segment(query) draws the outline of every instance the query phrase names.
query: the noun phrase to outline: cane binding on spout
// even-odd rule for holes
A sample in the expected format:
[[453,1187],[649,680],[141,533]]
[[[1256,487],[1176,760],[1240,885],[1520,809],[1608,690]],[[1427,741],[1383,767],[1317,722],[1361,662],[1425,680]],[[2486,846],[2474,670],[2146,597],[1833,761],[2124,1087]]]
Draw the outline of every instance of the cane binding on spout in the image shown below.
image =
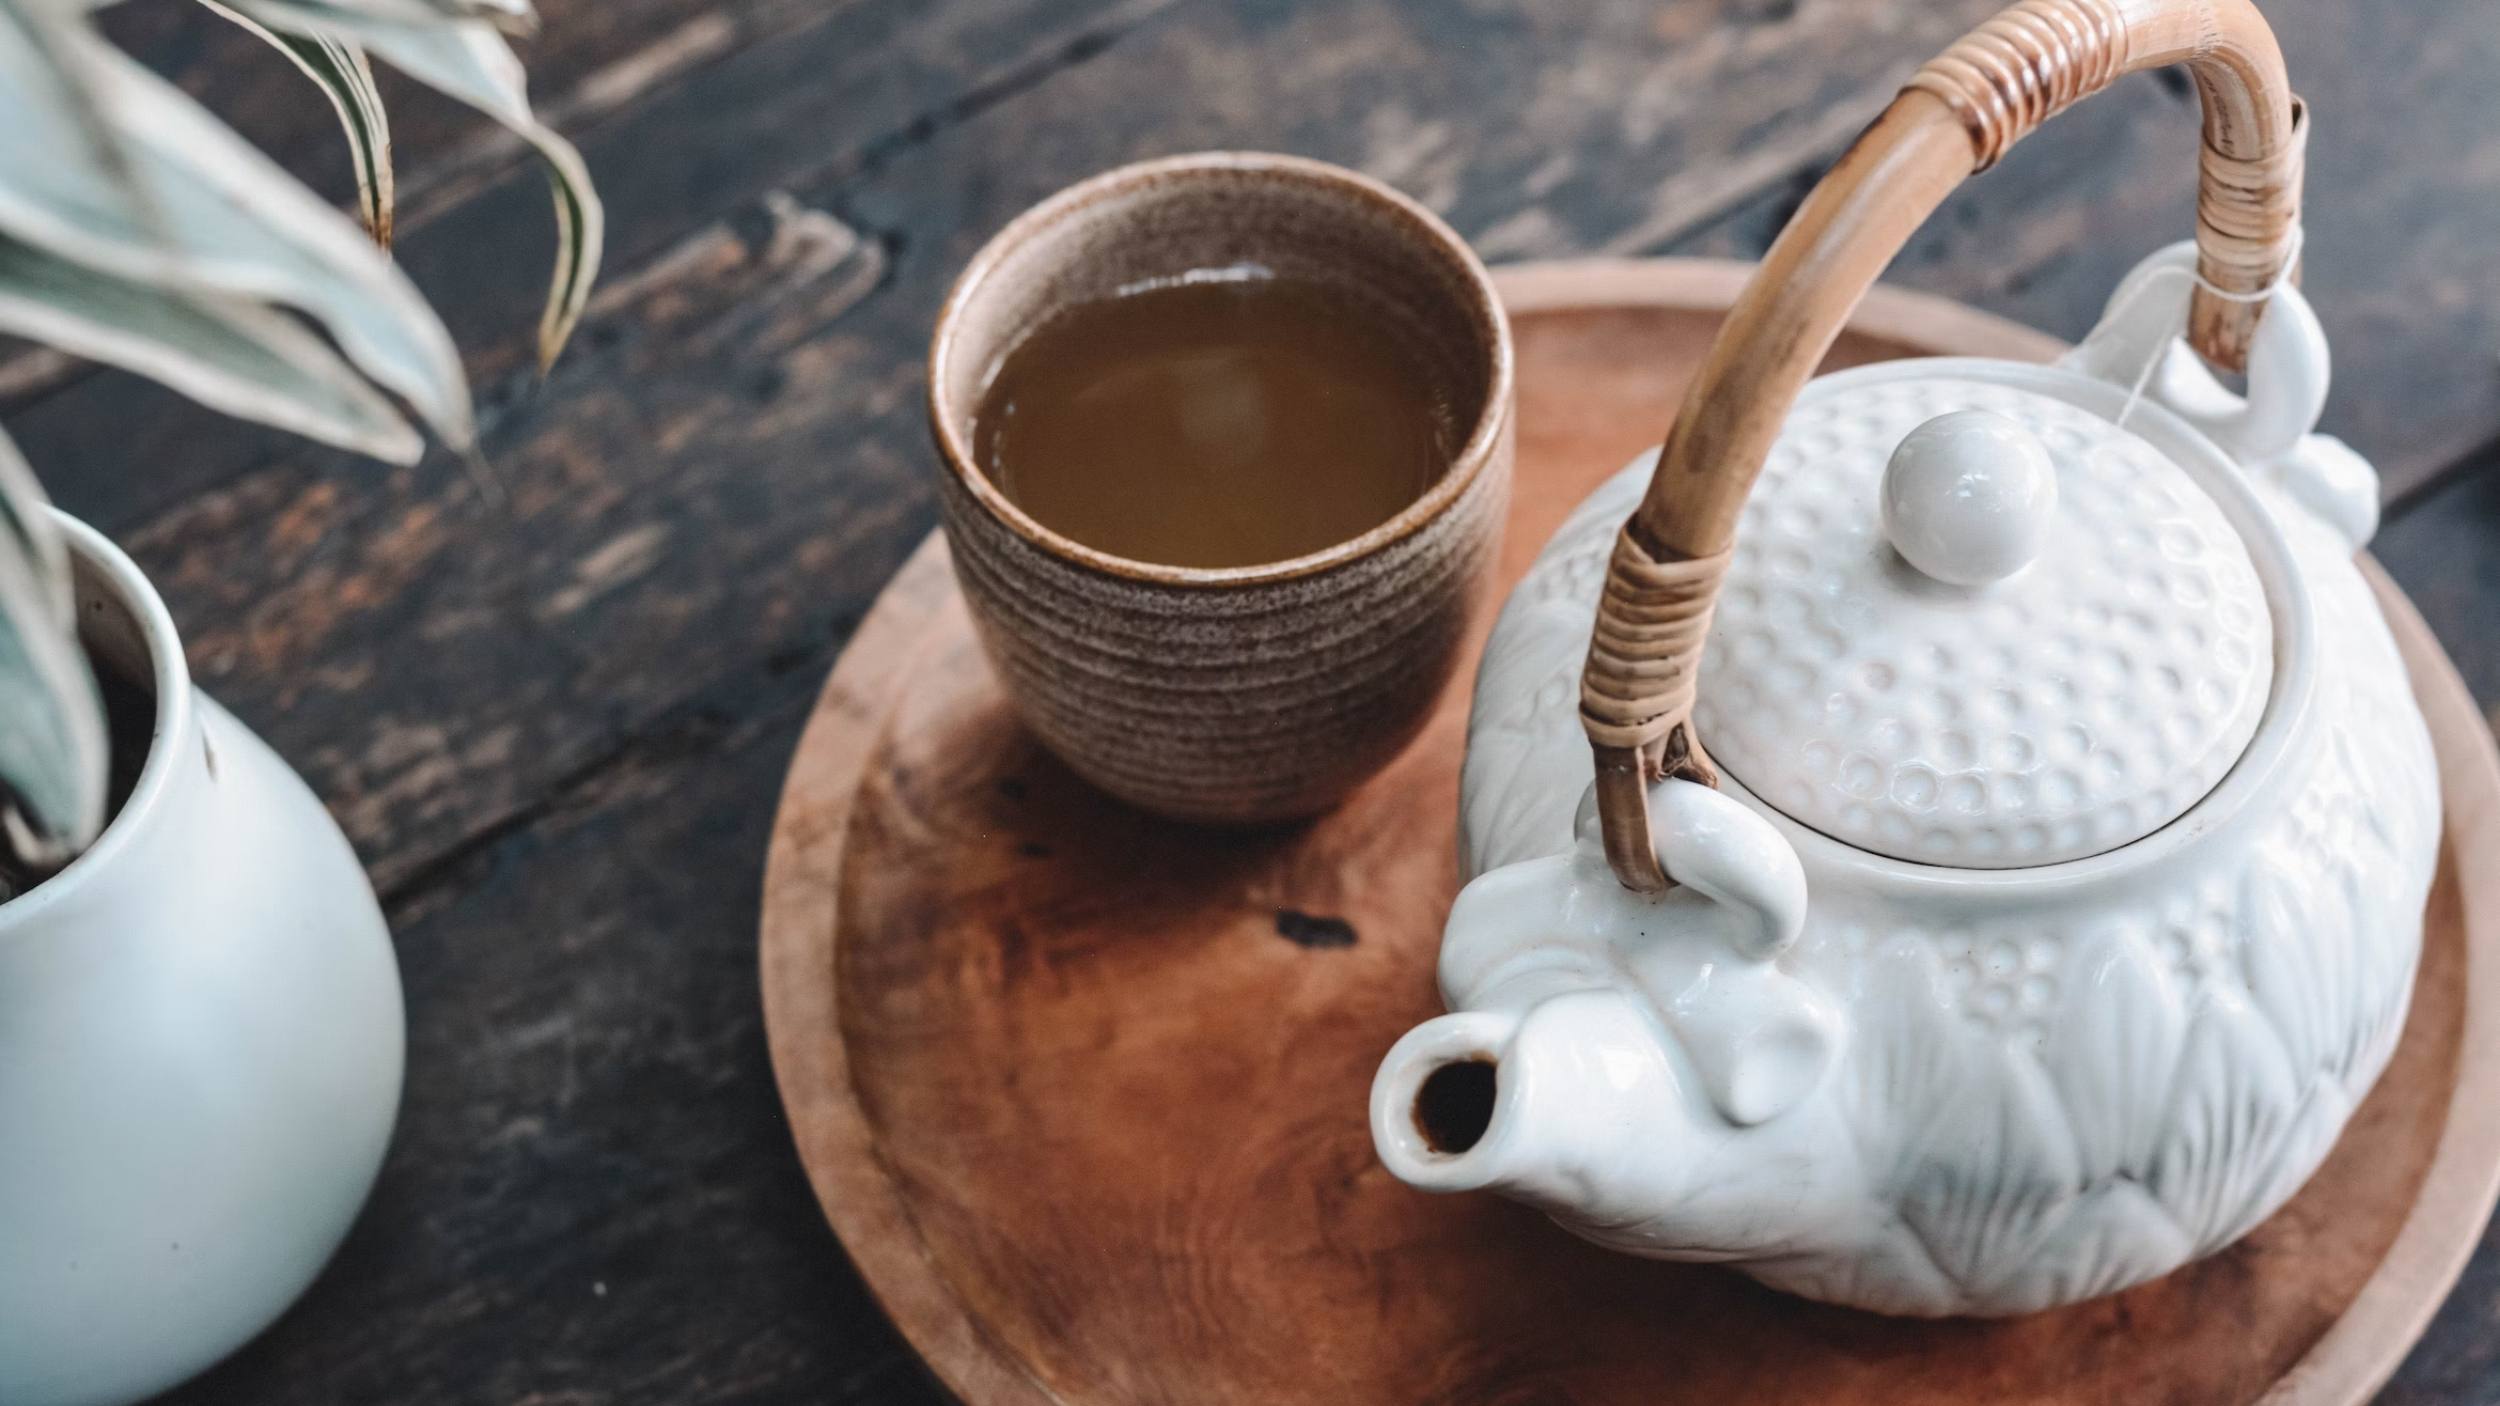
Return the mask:
[[1643,500],[1617,536],[1582,678],[1581,715],[1595,755],[1598,806],[1609,864],[1622,884],[1644,893],[1668,886],[1650,836],[1646,786],[1669,776],[1715,785],[1717,776],[1691,723],[1699,666],[1741,509],[1794,400],[1865,291],[1946,194],[2053,115],[2133,71],[2182,62],[2190,67],[2204,110],[2197,234],[2200,282],[2190,307],[2188,341],[2209,363],[2241,371],[2264,302],[2246,297],[2274,287],[2293,251],[2301,188],[2300,116],[2273,34],[2249,0],[2021,0],[1923,66],[1800,207],[1736,303],[1688,390]]

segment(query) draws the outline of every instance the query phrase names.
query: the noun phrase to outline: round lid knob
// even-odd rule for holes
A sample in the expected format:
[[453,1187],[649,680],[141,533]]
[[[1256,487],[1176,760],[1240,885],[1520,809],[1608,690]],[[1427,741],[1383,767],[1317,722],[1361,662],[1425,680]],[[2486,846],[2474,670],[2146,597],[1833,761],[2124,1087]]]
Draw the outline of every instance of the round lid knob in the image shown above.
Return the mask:
[[1907,364],[1812,385],[1790,415],[1746,506],[1699,682],[1696,725],[1713,758],[1738,784],[1802,824],[1860,848],[1912,861],[1976,868],[2026,867],[2083,858],[2138,839],[2176,819],[2217,784],[2249,743],[2270,690],[2274,665],[2271,611],[2245,543],[2192,473],[2142,437],[2032,385],[2050,372],[1993,381],[1982,366],[1943,375]]
[[2021,423],[1990,410],[1951,411],[1922,423],[1901,440],[1887,463],[1881,490],[1881,518],[1886,538],[1901,556],[1925,575],[1949,584],[1976,588],[2009,577],[2033,561],[2055,515],[2057,474],[2047,447]]

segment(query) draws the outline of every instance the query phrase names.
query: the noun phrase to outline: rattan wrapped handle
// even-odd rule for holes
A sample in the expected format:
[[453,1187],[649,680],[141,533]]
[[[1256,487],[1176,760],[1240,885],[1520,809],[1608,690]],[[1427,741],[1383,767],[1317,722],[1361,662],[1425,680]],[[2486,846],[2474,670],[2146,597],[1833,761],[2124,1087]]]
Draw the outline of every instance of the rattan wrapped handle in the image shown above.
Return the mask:
[[2051,116],[2132,71],[2185,62],[2202,97],[2203,127],[2198,228],[2200,286],[2190,308],[2189,341],[2206,360],[2239,371],[2264,304],[2243,297],[2273,288],[2293,253],[2301,184],[2300,117],[2273,34],[2249,0],[2021,0],[1922,68],[1802,205],[1741,295],[1689,389],[1645,496],[1617,539],[1583,676],[1581,716],[1595,752],[1599,809],[1610,866],[1624,885],[1648,892],[1667,887],[1649,832],[1646,785],[1668,775],[1714,784],[1717,779],[1690,717],[1704,643],[1740,511],[1791,405],[1865,291],[1945,195]]

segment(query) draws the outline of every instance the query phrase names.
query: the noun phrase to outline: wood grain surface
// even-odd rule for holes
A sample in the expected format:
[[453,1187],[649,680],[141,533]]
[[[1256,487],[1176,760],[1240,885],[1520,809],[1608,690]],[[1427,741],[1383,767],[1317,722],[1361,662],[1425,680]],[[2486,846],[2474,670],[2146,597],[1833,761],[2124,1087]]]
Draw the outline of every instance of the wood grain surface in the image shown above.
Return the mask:
[[[1911,1322],[1799,1302],[1717,1269],[1645,1263],[1591,1248],[1491,1196],[1431,1198],[1396,1183],[1375,1160],[1365,1114],[1373,1067],[1396,1036],[1438,1011],[1431,964],[1457,878],[1451,844],[1469,688],[1454,684],[1421,742],[1344,806],[1308,825],[1226,836],[1164,824],[1098,796],[1029,740],[987,669],[935,538],[915,555],[837,666],[794,762],[764,891],[763,989],[776,1068],[820,1201],[870,1282],[946,1381],[977,1406],[1134,1403],[1681,1402],[2153,1402],[2347,1406],[2376,1388],[2445,1291],[2500,1187],[2500,1130],[2479,1114],[2500,1092],[2500,885],[2456,860],[2500,842],[2500,769],[2478,711],[2400,596],[2388,600],[2440,743],[2451,827],[2414,1008],[2396,1059],[2318,1175],[2283,1211],[2226,1253],[2115,1298],[2008,1322]],[[1515,579],[1569,509],[1641,446],[1653,407],[1691,377],[1740,271],[1670,261],[1530,267],[1504,281],[1519,342],[1521,458],[1502,581]],[[1835,365],[1905,354],[2045,355],[2048,339],[1924,299],[1880,290],[1834,352]]]
[[[764,1056],[751,947],[773,798],[816,689],[873,598],[935,520],[918,366],[943,288],[974,247],[1027,203],[1119,160],[1216,145],[1268,146],[1344,162],[1391,181],[1445,215],[1492,260],[1669,251],[1757,257],[1811,181],[1914,66],[1994,7],[1981,0],[874,0],[543,0],[531,92],[581,144],[611,206],[610,273],[576,348],[543,387],[525,373],[549,233],[543,185],[515,150],[465,114],[390,82],[407,207],[400,253],[469,353],[505,502],[488,506],[455,461],[392,472],[233,423],[121,375],[0,357],[0,411],[65,504],[124,542],[163,586],[203,683],[290,756],[346,824],[388,898],[410,996],[411,1088],[391,1161],[361,1225],[311,1297],[178,1402],[931,1402],[941,1399],[846,1266],[792,1158]],[[2262,0],[2313,115],[2306,280],[2338,349],[2329,425],[2379,462],[2404,498],[2377,546],[2488,705],[2500,699],[2500,255],[2500,136],[2489,99],[2500,21],[2489,0]],[[2132,79],[2029,140],[1926,227],[1890,275],[2071,338],[2087,327],[2120,271],[2192,220],[2192,93],[2160,74]],[[280,61],[193,4],[132,0],[110,19],[140,52],[343,201],[347,166],[327,107]],[[2500,1241],[2490,1245],[2385,1398],[2406,1405],[2500,1400]]]

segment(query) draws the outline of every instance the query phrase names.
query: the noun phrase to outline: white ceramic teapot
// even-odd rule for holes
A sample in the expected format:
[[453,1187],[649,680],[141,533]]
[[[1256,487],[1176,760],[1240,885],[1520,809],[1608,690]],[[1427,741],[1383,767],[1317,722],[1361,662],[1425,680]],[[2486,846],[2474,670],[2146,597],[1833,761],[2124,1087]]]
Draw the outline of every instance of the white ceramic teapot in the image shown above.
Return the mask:
[[[2440,827],[2436,770],[2402,664],[2352,556],[2375,524],[2375,475],[2348,448],[2310,433],[2327,387],[2324,338],[2284,268],[2296,256],[2301,118],[2263,21],[2237,0],[2027,0],[1923,69],[1798,213],[1729,319],[1664,446],[1606,483],[1559,532],[1505,606],[1480,667],[1463,786],[1464,889],[1447,924],[1439,978],[1451,1011],[1400,1040],[1374,1083],[1371,1116],[1380,1156],[1416,1187],[1512,1194],[1594,1242],[1648,1256],[1726,1262],[1796,1293],[1902,1314],[2010,1314],[2121,1289],[2226,1245],[2279,1206],[2312,1172],[2392,1051],[2407,1006]],[[1858,296],[1942,195],[2038,121],[2126,70],[2189,62],[2207,107],[2198,243],[2159,252],[2128,277],[2093,336],[2055,368],[1961,359],[1882,363],[1805,382]],[[2197,357],[2247,371],[2247,397],[2226,393]]]

